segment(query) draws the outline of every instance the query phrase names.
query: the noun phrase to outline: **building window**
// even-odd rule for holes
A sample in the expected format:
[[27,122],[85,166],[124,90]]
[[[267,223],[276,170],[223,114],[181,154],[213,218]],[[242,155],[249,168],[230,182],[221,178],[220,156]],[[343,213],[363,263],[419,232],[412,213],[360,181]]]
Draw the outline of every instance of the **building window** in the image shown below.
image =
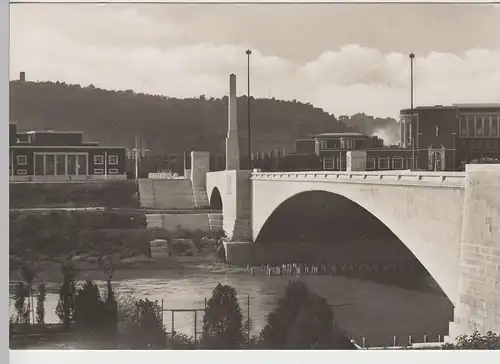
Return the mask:
[[403,157],[393,157],[392,162],[392,168],[396,170],[400,170],[404,168],[404,161]]
[[378,168],[381,169],[386,169],[386,170],[390,168],[389,165],[389,158],[387,157],[381,158],[383,157],[379,157],[378,162]]
[[467,116],[467,126],[468,134],[466,134],[470,137],[474,136],[474,117],[472,116]]
[[499,136],[500,121],[500,117],[493,116],[491,122],[492,120],[491,127],[491,136]]
[[25,175],[27,174],[27,170],[25,169],[17,169],[17,174],[20,175]]
[[94,165],[103,165],[104,163],[104,156],[102,155],[94,155]]
[[376,168],[375,163],[375,158],[373,157],[367,157],[366,162],[366,169],[369,170],[374,170]]
[[[407,159],[407,169],[416,169],[418,167],[417,158],[411,159],[413,158],[409,157]],[[412,162],[413,159],[413,164]]]
[[117,165],[118,163],[118,156],[116,155],[109,155],[108,158],[108,164],[113,165]]
[[27,165],[27,156],[25,155],[17,155],[16,158],[17,165]]
[[466,136],[468,135],[467,128],[467,117],[462,115],[461,117],[460,115],[460,135],[462,136]]
[[491,141],[491,145],[492,149],[497,149],[499,147],[498,144],[498,140],[496,139],[492,139]]
[[94,174],[96,175],[100,175],[104,174],[104,170],[101,168],[98,168],[94,169]]
[[109,174],[118,174],[118,169],[112,168],[114,169],[109,169]]
[[485,116],[484,119],[484,126],[483,124],[484,130],[483,130],[485,138],[486,137],[490,137],[491,135],[491,125],[492,117],[490,116]]
[[483,130],[482,117],[478,116],[476,116],[475,119],[475,136],[482,136],[483,134]]
[[331,157],[324,157],[323,160],[323,166],[324,170],[334,170],[334,158],[330,156]]

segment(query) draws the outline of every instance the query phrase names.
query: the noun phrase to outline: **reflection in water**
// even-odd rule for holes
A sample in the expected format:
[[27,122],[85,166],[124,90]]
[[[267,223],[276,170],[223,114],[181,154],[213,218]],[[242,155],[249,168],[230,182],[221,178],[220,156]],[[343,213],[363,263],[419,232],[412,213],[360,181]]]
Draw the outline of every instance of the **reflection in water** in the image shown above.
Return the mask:
[[[244,319],[247,317],[246,295],[250,295],[250,315],[252,322],[252,334],[258,334],[265,324],[267,314],[274,308],[277,301],[284,291],[286,283],[291,279],[302,279],[311,290],[327,298],[329,303],[335,305],[334,312],[339,326],[346,331],[350,330],[354,339],[360,342],[362,337],[366,336],[369,345],[378,345],[391,344],[396,334],[402,343],[410,334],[415,341],[421,341],[424,334],[428,334],[430,340],[436,340],[438,334],[445,335],[448,331],[448,322],[452,320],[453,310],[450,300],[438,294],[407,289],[338,276],[315,276],[295,277],[254,275],[233,272],[217,273],[207,270],[193,271],[189,273],[168,271],[133,271],[116,271],[114,286],[119,295],[132,294],[137,298],[146,298],[163,302],[164,308],[204,308],[204,297],[209,298],[213,289],[218,283],[231,285],[236,288]],[[48,282],[48,293],[46,301],[46,321],[50,323],[59,322],[54,310],[57,304],[59,283]],[[193,313],[176,313],[175,318],[175,331],[193,336],[194,318]],[[169,332],[171,329],[171,313],[165,313],[164,321]],[[202,315],[198,315],[198,331],[202,329]],[[105,294],[105,282],[98,282],[101,289],[101,294]],[[11,315],[16,313],[11,299],[10,308]]]

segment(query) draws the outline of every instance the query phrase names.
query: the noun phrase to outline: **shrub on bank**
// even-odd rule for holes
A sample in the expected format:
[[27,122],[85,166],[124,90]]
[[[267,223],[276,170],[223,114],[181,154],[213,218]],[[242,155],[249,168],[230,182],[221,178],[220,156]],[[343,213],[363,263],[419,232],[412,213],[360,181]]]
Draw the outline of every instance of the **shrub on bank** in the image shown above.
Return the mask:
[[148,246],[151,236],[150,232],[145,229],[145,216],[139,213],[105,212],[81,212],[53,211],[49,213],[15,212],[10,212],[10,255],[21,257],[32,255],[38,258],[42,255],[52,257],[72,254],[79,255],[84,254],[98,256],[116,253],[120,253],[122,257],[127,257],[149,253]]
[[137,195],[137,188],[134,180],[129,180],[125,181],[109,181],[77,183],[14,183],[10,184],[10,208],[32,208],[55,207],[94,207],[139,208],[140,204]]
[[479,332],[476,332],[471,335],[462,335],[458,337],[455,344],[448,343],[443,345],[441,349],[448,350],[500,350],[500,335],[490,331],[482,336]]

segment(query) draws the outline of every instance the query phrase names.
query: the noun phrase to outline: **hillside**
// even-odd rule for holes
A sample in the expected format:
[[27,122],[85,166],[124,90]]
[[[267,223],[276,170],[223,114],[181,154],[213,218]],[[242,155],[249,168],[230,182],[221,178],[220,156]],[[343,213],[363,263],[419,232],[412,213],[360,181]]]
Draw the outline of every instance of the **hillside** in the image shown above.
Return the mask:
[[[147,148],[157,152],[180,153],[194,149],[223,153],[227,122],[227,97],[219,99],[201,97],[186,99],[171,98],[155,95],[137,94],[132,91],[108,91],[91,86],[83,88],[78,85],[69,85],[57,82],[28,82],[10,81],[10,120],[19,120],[21,130],[39,129],[78,130],[85,132],[85,139],[89,141],[98,141],[104,145],[122,145],[133,148],[134,134],[142,134]],[[311,105],[297,102],[288,102],[272,99],[251,99],[253,150],[264,150],[286,146],[292,150],[296,138],[323,132],[339,132],[352,130],[333,116]],[[247,127],[247,97],[239,97],[238,102],[238,116],[242,135],[246,135]],[[242,150],[246,150],[246,146],[241,144]]]

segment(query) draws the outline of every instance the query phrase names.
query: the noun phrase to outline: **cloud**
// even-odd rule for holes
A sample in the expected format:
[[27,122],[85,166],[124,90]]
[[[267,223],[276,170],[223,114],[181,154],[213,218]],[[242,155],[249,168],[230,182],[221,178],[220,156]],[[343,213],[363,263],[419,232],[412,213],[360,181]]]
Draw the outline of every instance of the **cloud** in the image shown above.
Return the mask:
[[[108,9],[97,14],[83,11],[81,20],[66,11],[67,17],[56,16],[48,11],[11,23],[11,78],[16,79],[20,71],[25,71],[29,80],[55,80],[110,89],[131,89],[135,91],[177,97],[190,97],[202,95],[220,97],[228,93],[228,74],[235,73],[238,77],[238,94],[246,93],[247,59],[245,52],[248,45],[241,43],[214,43],[202,41],[181,45],[170,44],[166,41],[184,36],[187,28],[171,21],[151,22],[142,12],[126,7],[116,9]],[[400,52],[383,52],[377,49],[354,44],[346,44],[335,49],[326,49],[310,61],[300,61],[262,50],[257,46],[252,46],[251,65],[251,94],[258,97],[273,96],[280,99],[308,102],[336,115],[364,112],[371,115],[385,117],[397,117],[400,109],[409,107],[409,62],[407,54]],[[457,102],[500,102],[500,50],[471,49],[460,53],[432,52],[416,56],[415,63],[415,104],[449,104]]]

